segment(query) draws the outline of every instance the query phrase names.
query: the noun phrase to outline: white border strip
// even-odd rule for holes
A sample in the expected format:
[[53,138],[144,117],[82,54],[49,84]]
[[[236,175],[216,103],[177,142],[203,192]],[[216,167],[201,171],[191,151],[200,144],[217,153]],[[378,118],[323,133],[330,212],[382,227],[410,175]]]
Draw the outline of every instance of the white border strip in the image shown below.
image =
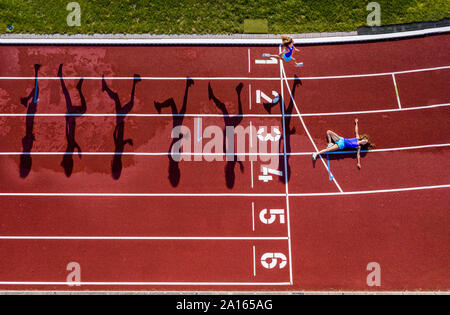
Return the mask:
[[[252,45],[279,45],[280,41],[278,38],[270,39],[256,39],[242,38],[238,39],[228,38],[204,38],[190,39],[170,38],[150,39],[122,39],[86,38],[82,39],[76,38],[47,38],[43,39],[37,38],[0,38],[0,45],[243,45],[247,46]],[[450,32],[450,27],[442,27],[440,28],[432,28],[428,29],[404,32],[398,32],[386,34],[368,35],[341,36],[329,37],[305,38],[294,38],[297,44],[322,44],[345,43],[350,43],[368,41],[390,40],[429,35],[446,33]]]
[[360,291],[343,291],[338,289],[335,291],[304,291],[300,290],[276,291],[261,291],[257,290],[253,291],[215,291],[188,291],[184,290],[166,291],[139,291],[127,290],[119,291],[109,290],[105,291],[99,290],[46,290],[0,290],[0,295],[22,294],[37,295],[62,295],[89,294],[128,295],[169,295],[173,294],[208,295],[214,296],[219,295],[254,295],[254,296],[271,294],[272,295],[285,295],[289,296],[294,295],[450,295],[450,291],[421,291],[417,290],[399,291],[374,290]]

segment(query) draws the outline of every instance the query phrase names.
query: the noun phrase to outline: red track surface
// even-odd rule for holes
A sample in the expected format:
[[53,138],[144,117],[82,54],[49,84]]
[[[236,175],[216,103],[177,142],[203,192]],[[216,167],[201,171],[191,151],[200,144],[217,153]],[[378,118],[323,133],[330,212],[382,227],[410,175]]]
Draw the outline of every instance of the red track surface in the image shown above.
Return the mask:
[[[0,78],[0,100],[0,242],[0,290],[414,290],[449,290],[449,221],[450,117],[449,68],[381,76],[317,79],[311,77],[385,73],[450,66],[449,34],[397,41],[361,44],[302,47],[300,54],[305,66],[300,69],[284,64],[290,89],[281,81],[280,66],[255,64],[263,52],[277,52],[277,47],[3,47],[0,51]],[[192,130],[192,148],[196,142],[197,115],[202,117],[202,127],[225,126],[223,114],[208,96],[208,82],[216,98],[224,103],[231,116],[238,114],[237,84],[244,83],[241,98],[243,116],[239,126],[276,126],[283,132],[289,155],[285,155],[282,141],[279,170],[284,171],[285,160],[291,172],[287,184],[277,178],[267,184],[257,179],[263,162],[245,160],[242,164],[219,161],[181,161],[179,183],[170,183],[168,153],[174,122],[170,108],[163,108],[160,115],[153,104],[172,98],[180,114],[186,92],[186,77],[195,78],[187,93],[186,116],[177,122]],[[34,139],[31,153],[65,152],[67,145],[65,129],[66,102],[59,81],[45,77],[56,77],[60,63],[64,63],[64,77],[86,77],[82,90],[87,103],[86,116],[76,118],[76,139],[85,154],[73,156],[74,166],[71,176],[67,178],[61,165],[62,155],[31,155],[32,163],[30,174],[20,177],[22,139],[27,132],[24,116],[5,114],[27,114],[27,109],[20,104],[20,99],[30,94],[35,86],[33,64],[40,64],[37,114],[63,114],[34,116]],[[101,77],[132,77],[136,73],[148,79],[137,83],[133,109],[125,119],[124,139],[133,139],[133,146],[125,145],[124,153],[162,153],[158,155],[121,155],[122,169],[117,180],[111,176],[113,155],[88,155],[95,152],[115,152],[114,133],[116,125],[114,102],[102,89]],[[361,171],[357,171],[354,154],[330,156],[330,166],[336,181],[344,192],[363,192],[356,194],[341,194],[320,160],[312,164],[310,153],[315,149],[298,115],[298,108],[313,141],[320,149],[326,145],[325,130],[331,129],[346,137],[354,135],[354,119],[359,118],[361,133],[369,133],[380,151],[363,154]],[[270,96],[273,89],[284,96],[287,112],[282,113],[279,106],[272,107],[273,118],[255,98],[257,88]],[[119,95],[122,107],[130,100],[132,79],[107,80],[108,87]],[[282,253],[287,259],[285,268],[265,269],[260,258],[266,253]],[[261,209],[284,209],[285,223],[263,224],[259,218]],[[67,264],[77,262],[81,267],[81,287],[67,287]],[[368,287],[366,281],[370,261],[381,265],[381,287]],[[79,80],[65,78],[74,105],[80,105],[80,98],[75,87]],[[330,113],[374,110],[378,112],[337,115]],[[93,196],[63,195],[68,193],[105,194]],[[294,74],[302,78],[301,85],[294,86]],[[32,193],[54,194],[50,196],[13,195]],[[284,131],[281,114],[288,114]],[[394,86],[394,76],[398,87],[399,101]],[[31,77],[27,81],[10,77]],[[408,110],[404,108],[442,106]],[[234,169],[235,178],[233,183],[230,169]],[[164,80],[155,77],[178,77]],[[152,114],[146,118],[135,114]]]

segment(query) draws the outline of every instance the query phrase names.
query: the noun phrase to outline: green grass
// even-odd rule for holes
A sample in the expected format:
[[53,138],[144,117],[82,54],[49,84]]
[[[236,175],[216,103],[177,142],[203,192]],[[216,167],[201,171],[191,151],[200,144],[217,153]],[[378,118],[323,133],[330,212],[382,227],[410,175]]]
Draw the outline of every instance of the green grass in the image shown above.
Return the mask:
[[[71,0],[0,0],[0,33],[76,34],[113,33],[192,34],[244,33],[244,19],[268,19],[270,33],[294,33],[354,31],[357,27],[365,25],[367,16],[370,12],[365,9],[370,1],[354,0],[119,0],[78,0],[82,11],[80,27],[69,27],[66,22],[66,18],[69,13],[65,7]],[[450,16],[450,0],[377,0],[381,7],[381,21],[383,25],[425,21],[436,21]],[[6,28],[9,23],[15,27],[11,32]]]

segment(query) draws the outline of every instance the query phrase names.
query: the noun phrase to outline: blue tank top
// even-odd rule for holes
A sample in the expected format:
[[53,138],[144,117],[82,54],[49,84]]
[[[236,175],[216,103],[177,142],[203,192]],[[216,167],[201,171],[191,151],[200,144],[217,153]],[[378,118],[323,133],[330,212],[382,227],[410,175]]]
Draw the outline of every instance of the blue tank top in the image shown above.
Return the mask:
[[287,56],[287,58],[291,57],[292,54],[294,49],[294,45],[292,45],[292,49],[290,46],[287,46],[287,49],[290,51],[284,54],[286,58]]
[[355,148],[359,147],[359,145],[357,141],[358,141],[358,138],[354,138],[348,139],[344,138],[344,141],[345,147],[350,148]]

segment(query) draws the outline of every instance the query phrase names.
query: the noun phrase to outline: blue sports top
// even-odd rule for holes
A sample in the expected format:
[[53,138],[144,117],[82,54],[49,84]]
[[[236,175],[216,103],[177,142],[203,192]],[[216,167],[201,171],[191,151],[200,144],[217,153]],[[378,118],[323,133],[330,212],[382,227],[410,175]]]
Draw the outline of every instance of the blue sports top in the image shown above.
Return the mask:
[[355,148],[359,147],[359,145],[357,141],[358,141],[358,138],[354,138],[348,139],[344,138],[344,141],[345,147],[351,148]]
[[288,48],[289,52],[285,53],[284,56],[288,58],[291,57],[292,54],[294,49],[294,45],[292,45],[292,49],[290,46],[285,46]]

